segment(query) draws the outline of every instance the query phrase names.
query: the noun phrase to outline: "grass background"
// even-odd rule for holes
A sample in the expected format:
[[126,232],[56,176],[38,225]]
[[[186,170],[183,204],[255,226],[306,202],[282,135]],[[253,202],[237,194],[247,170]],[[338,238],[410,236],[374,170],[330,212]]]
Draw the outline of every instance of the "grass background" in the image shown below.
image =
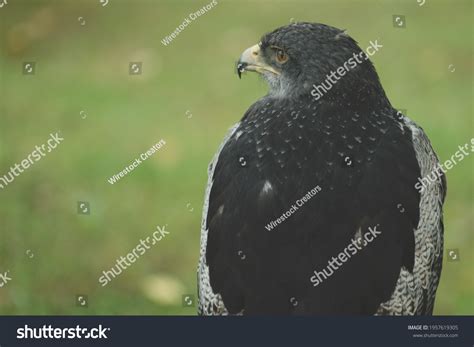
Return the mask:
[[[219,1],[211,11],[194,21],[167,47],[160,43],[190,14],[211,1],[140,1],[111,0],[104,8],[98,1],[15,1],[11,0],[0,11],[0,175],[6,174],[10,166],[22,160],[38,145],[45,143],[51,133],[61,130],[64,140],[59,147],[27,170],[0,193],[0,274],[8,270],[12,280],[0,289],[0,314],[195,314],[195,307],[182,307],[182,294],[196,294],[196,269],[198,257],[201,212],[208,164],[227,129],[241,117],[250,104],[266,92],[266,85],[252,73],[239,80],[234,71],[235,62],[245,48],[258,42],[262,34],[293,21],[320,22],[346,29],[364,48],[375,38],[384,47],[372,57],[390,101],[424,128],[443,162],[473,136],[473,1],[427,0],[422,7],[415,0],[399,1]],[[435,309],[435,314],[474,314],[473,251],[473,180],[474,158],[468,157],[448,172],[448,194],[445,206],[445,249],[459,249],[460,262],[448,262],[445,256]],[[141,239],[151,235],[157,225],[166,225],[170,234],[104,288],[97,282],[102,271],[111,268],[117,258],[130,252]],[[162,138],[167,142],[165,147],[116,184],[108,184],[107,179],[118,172]],[[143,75],[130,77],[128,70],[131,61],[143,62]],[[36,61],[36,74],[31,76],[22,75],[22,63]],[[393,28],[392,15],[406,15],[406,29]],[[77,214],[77,201],[88,201],[91,206],[91,215]],[[88,295],[88,308],[76,307],[77,294]]]

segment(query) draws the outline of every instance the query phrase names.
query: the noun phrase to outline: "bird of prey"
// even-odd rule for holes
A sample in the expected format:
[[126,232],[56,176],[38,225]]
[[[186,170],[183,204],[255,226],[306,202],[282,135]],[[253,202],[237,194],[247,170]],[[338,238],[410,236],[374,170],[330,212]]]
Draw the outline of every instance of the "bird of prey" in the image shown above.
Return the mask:
[[294,23],[264,35],[259,43],[244,51],[237,65],[238,75],[247,70],[257,72],[268,82],[270,92],[249,107],[241,120],[230,129],[208,169],[208,184],[204,202],[198,275],[199,315],[277,314],[281,315],[346,314],[369,315],[432,315],[437,286],[440,278],[443,252],[443,226],[442,209],[446,192],[445,176],[420,190],[416,188],[417,180],[439,167],[438,159],[424,131],[410,119],[393,108],[386,95],[372,63],[354,40],[344,31],[327,25],[312,23]]

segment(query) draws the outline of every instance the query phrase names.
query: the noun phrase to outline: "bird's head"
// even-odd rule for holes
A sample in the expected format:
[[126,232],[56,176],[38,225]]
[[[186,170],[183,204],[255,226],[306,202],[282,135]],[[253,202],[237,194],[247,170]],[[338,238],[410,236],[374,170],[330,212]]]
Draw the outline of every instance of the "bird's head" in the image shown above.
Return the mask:
[[270,95],[281,97],[289,97],[296,96],[306,93],[310,93],[313,86],[324,82],[327,76],[338,69],[345,66],[350,69],[344,77],[337,81],[337,90],[342,93],[350,92],[354,87],[363,88],[365,83],[373,83],[380,87],[378,77],[370,60],[366,59],[351,69],[348,63],[349,59],[355,60],[354,55],[367,57],[359,47],[355,41],[342,30],[327,25],[312,23],[294,23],[275,30],[263,36],[258,44],[254,45],[243,52],[237,64],[237,72],[240,78],[242,71],[254,71],[260,73],[268,83],[270,87]]

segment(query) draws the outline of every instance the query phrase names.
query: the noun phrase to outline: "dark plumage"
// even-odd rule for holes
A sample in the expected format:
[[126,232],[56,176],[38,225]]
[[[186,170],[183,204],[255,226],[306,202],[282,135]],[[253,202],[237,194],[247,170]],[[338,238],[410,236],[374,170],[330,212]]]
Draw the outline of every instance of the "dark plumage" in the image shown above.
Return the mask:
[[[253,46],[242,55],[237,67],[239,74],[246,70],[259,72],[269,82],[270,92],[250,107],[242,119],[230,132],[210,166],[209,183],[203,218],[199,275],[200,314],[431,314],[441,268],[442,250],[442,205],[445,189],[444,181],[421,194],[414,188],[418,178],[438,162],[421,129],[393,108],[387,98],[371,61],[366,59],[344,75],[318,100],[311,93],[313,88],[360,50],[355,41],[342,31],[322,24],[300,23],[280,28],[264,36],[258,46]],[[376,239],[348,260],[326,280],[316,287],[310,279],[315,270],[321,270],[349,244],[354,237],[376,225],[382,232]],[[322,189],[287,219],[270,231],[265,226],[277,218],[317,185]],[[426,249],[427,242],[433,246],[431,251]]]

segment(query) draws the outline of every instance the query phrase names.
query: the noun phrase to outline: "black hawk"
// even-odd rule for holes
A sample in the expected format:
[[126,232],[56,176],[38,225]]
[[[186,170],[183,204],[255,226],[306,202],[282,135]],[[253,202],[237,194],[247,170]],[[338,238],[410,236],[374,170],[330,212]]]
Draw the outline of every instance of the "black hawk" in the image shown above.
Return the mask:
[[204,203],[198,276],[199,315],[254,314],[313,314],[416,315],[431,314],[440,277],[443,251],[443,227],[442,210],[446,189],[444,176],[426,187],[416,187],[418,180],[438,168],[438,159],[422,129],[390,104],[373,65],[355,41],[342,30],[327,25],[311,23],[295,23],[277,29],[263,36],[261,42],[243,51],[237,66],[238,73],[256,71],[268,82],[269,92],[250,107],[239,122],[230,129],[209,167],[209,179]]

